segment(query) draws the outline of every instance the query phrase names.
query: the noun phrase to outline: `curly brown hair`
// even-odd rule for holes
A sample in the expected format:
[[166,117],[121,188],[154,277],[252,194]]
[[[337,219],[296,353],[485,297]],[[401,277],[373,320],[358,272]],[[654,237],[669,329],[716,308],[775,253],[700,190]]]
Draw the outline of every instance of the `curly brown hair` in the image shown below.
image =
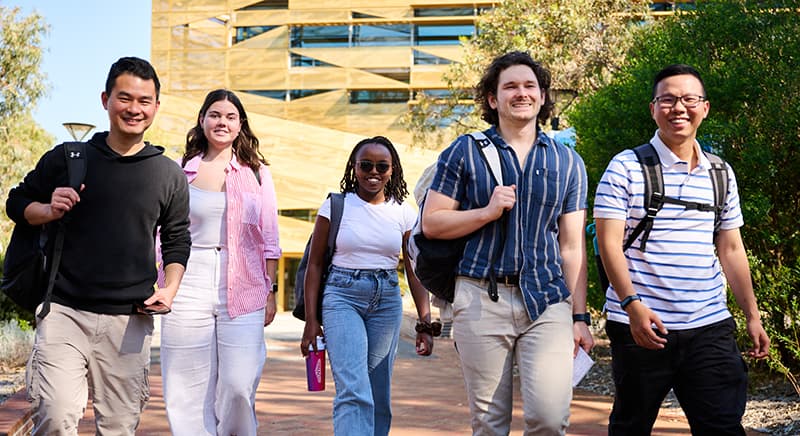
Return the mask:
[[343,177],[340,183],[341,193],[352,192],[357,193],[358,183],[355,174],[355,161],[358,151],[364,146],[370,144],[378,144],[384,146],[389,150],[392,160],[392,174],[384,189],[384,194],[387,199],[392,199],[401,204],[405,198],[409,193],[403,175],[402,167],[399,155],[391,141],[387,138],[382,136],[377,136],[365,139],[357,143],[353,149],[348,159]]
[[499,126],[499,118],[497,110],[491,107],[488,100],[489,95],[497,95],[497,91],[500,73],[513,65],[526,65],[532,69],[537,79],[540,88],[545,91],[545,98],[537,117],[539,124],[543,124],[549,119],[555,104],[550,96],[551,76],[549,70],[540,63],[533,60],[528,52],[514,51],[496,57],[488,67],[475,89],[475,99],[481,106],[482,112],[481,119],[494,126]]
[[210,106],[217,101],[230,101],[238,111],[242,129],[232,145],[233,153],[241,164],[249,166],[254,172],[258,172],[261,164],[269,165],[258,149],[259,141],[250,128],[247,115],[240,100],[232,91],[224,89],[218,89],[208,93],[197,117],[197,123],[187,134],[185,151],[182,160],[182,166],[195,156],[205,154],[208,149],[208,141],[204,134],[200,121],[205,115]]

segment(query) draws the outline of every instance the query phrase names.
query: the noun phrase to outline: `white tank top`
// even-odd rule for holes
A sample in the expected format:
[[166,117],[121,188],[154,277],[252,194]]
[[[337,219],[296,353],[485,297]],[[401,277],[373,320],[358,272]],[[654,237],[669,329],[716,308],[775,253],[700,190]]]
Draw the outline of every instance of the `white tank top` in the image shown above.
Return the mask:
[[199,248],[221,248],[226,246],[226,193],[202,190],[190,184],[189,196],[190,207],[189,211],[190,223],[189,227],[192,241],[192,247]]

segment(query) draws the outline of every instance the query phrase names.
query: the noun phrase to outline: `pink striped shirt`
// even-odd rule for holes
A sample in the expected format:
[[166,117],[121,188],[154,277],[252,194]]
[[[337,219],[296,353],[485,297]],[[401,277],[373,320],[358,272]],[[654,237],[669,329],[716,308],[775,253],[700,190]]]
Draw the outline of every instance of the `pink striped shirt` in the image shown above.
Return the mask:
[[[227,305],[229,316],[233,318],[265,307],[268,294],[271,290],[272,282],[266,272],[265,259],[279,259],[281,254],[277,221],[277,205],[273,181],[268,167],[262,164],[259,172],[261,180],[261,186],[249,166],[241,165],[234,156],[227,168],[225,184],[226,185],[227,229],[226,243],[228,250],[228,280]],[[202,156],[197,156],[186,162],[183,169],[190,184],[196,177]]]

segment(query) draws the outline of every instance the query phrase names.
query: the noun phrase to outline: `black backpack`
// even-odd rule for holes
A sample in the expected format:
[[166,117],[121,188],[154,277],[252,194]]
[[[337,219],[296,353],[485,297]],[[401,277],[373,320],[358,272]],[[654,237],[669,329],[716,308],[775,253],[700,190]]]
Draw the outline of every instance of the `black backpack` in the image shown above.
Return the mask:
[[[322,324],[322,303],[324,286],[326,281],[335,249],[335,244],[343,213],[345,193],[329,193],[331,208],[330,224],[329,228],[327,249],[325,253],[322,272],[320,279],[320,284],[318,293],[317,312],[318,321]],[[308,264],[309,256],[313,231],[306,245],[296,273],[295,282],[295,306],[292,312],[293,316],[305,322],[304,282]]]
[[[4,257],[3,274],[0,289],[17,305],[30,312],[34,312],[40,303],[45,303],[36,317],[42,320],[49,312],[49,304],[62,253],[65,229],[64,221],[68,215],[63,219],[40,226],[32,226],[25,223],[16,223]],[[67,167],[69,186],[79,192],[86,173],[85,142],[68,142],[63,145]]]
[[[658,154],[652,144],[646,143],[633,149],[642,168],[645,188],[644,193],[644,206],[646,214],[631,233],[623,246],[623,251],[629,249],[641,234],[641,239],[639,248],[642,252],[646,252],[646,244],[656,216],[665,203],[682,205],[687,210],[711,211],[715,212],[714,234],[718,233],[721,223],[721,216],[728,190],[729,178],[725,161],[720,157],[710,153],[704,152],[711,165],[709,172],[714,193],[714,205],[702,203],[685,201],[665,196],[664,184],[662,170]],[[603,290],[607,289],[609,284],[602,262],[598,260],[597,264],[601,285]],[[599,250],[595,254],[599,256]]]
[[[422,211],[424,207],[424,198],[421,203],[417,221],[408,240],[407,249],[415,274],[425,288],[432,294],[451,303],[453,302],[457,267],[463,256],[466,242],[472,235],[467,235],[460,238],[448,240],[440,239],[429,239],[423,234],[421,224]],[[498,184],[502,184],[502,167],[497,149],[490,139],[481,131],[469,134],[473,139],[490,173]],[[493,268],[490,268],[489,287],[488,291],[493,301],[497,301],[497,294]],[[425,193],[433,179],[431,175],[430,179],[420,182],[429,184],[425,188]],[[489,264],[495,263],[493,258]]]

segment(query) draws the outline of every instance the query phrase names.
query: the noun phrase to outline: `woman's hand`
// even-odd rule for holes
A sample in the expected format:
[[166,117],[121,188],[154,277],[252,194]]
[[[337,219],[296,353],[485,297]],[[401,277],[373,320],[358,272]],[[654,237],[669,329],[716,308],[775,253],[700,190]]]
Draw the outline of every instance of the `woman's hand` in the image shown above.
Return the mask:
[[422,332],[418,332],[416,336],[416,353],[421,356],[427,356],[431,354],[433,350],[433,338],[431,334]]
[[276,300],[277,298],[276,293],[272,292],[268,292],[266,305],[265,310],[264,326],[266,327],[273,322],[277,312],[277,304]]
[[304,330],[300,346],[302,355],[305,357],[309,354],[309,345],[315,351],[317,351],[316,338],[319,336],[323,336],[323,332],[319,322],[315,319],[311,319],[306,321]]

